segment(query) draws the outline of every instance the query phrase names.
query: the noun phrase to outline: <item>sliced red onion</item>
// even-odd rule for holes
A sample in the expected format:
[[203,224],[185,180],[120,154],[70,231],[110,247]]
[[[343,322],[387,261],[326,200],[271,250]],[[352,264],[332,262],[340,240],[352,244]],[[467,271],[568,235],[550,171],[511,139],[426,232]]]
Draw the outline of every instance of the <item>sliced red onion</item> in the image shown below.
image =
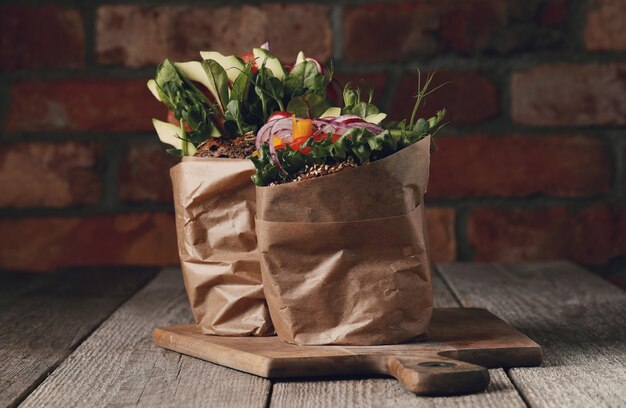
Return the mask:
[[280,138],[284,141],[291,141],[292,139],[293,128],[292,123],[292,118],[285,118],[277,123],[272,127],[271,134]]
[[274,134],[275,136],[280,138],[283,142],[289,143],[293,141],[293,132],[291,128],[288,129],[286,128],[278,130]]
[[266,123],[257,133],[255,144],[258,150],[263,143],[268,143],[269,147],[270,156],[273,162],[282,174],[286,175],[287,174],[280,164],[277,157],[273,140],[273,135],[281,137],[284,141],[287,135],[287,130],[291,135],[291,126],[292,118],[277,118]]
[[[377,125],[365,121],[356,115],[343,115],[337,118],[333,118],[313,119],[314,131],[315,134],[331,132],[335,134],[342,135],[348,130],[354,128],[363,128],[375,134],[380,134],[385,130]],[[340,117],[343,122],[338,120]]]
[[258,131],[256,136],[255,145],[256,149],[259,149],[262,143],[266,142],[268,139],[268,135],[271,135],[271,124],[269,127],[270,122],[268,122]]
[[324,73],[324,69],[323,67],[316,59],[312,58],[305,58],[306,61],[314,62],[316,66],[319,73],[322,74]]
[[379,126],[378,125],[367,122],[363,122],[361,123],[356,123],[351,127],[356,128],[362,128],[367,130],[377,135],[383,132],[385,130]]
[[313,120],[315,131],[314,129],[314,134],[331,133],[341,135],[351,128],[346,125],[340,123],[336,123],[331,120],[321,119],[315,119]]
[[266,42],[264,43],[259,47],[262,49],[269,51],[269,44],[270,43]]
[[334,117],[334,121],[341,123],[361,122],[365,122],[365,120],[359,116],[354,114],[345,114],[347,115],[342,115],[335,118]]
[[292,118],[278,118],[268,122],[260,128],[257,134],[255,145],[257,149],[264,143],[270,141],[275,133],[280,131],[284,136],[283,129],[289,129],[291,132],[292,122]]

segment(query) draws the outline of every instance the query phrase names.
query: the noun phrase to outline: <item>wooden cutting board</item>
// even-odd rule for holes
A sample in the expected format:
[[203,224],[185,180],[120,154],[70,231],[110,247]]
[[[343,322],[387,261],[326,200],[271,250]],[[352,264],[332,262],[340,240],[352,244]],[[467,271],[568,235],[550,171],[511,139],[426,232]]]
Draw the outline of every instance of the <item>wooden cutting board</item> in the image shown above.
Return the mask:
[[500,367],[537,366],[542,362],[542,351],[539,345],[497,317],[486,310],[474,308],[442,308],[434,310],[428,338],[406,344],[378,346],[299,346],[284,342],[277,337],[227,337],[203,335],[196,325],[176,325],[153,329],[153,340],[157,345],[178,352],[242,371],[268,378],[371,375],[390,375],[398,379],[406,389],[420,395],[447,395],[482,391],[489,385],[488,368]]

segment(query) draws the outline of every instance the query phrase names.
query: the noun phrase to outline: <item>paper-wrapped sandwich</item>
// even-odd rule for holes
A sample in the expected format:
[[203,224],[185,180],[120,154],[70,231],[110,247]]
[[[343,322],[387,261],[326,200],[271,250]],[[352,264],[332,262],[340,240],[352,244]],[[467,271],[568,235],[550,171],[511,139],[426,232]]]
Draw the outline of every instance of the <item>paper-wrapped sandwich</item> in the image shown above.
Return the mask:
[[440,126],[444,111],[429,119],[415,119],[416,112],[424,96],[428,93],[429,77],[419,89],[413,115],[409,120],[383,127],[377,123],[385,117],[369,100],[361,100],[361,91],[348,86],[343,93],[343,106],[337,116],[316,118],[314,101],[293,116],[274,117],[259,130],[256,141],[257,150],[252,157],[256,170],[253,179],[257,185],[257,218],[256,225],[265,293],[277,334],[286,341],[298,344],[331,344],[374,345],[406,342],[425,334],[432,312],[432,286],[425,238],[424,199],[428,179],[431,136]]
[[318,62],[300,54],[292,66],[282,63],[270,53],[266,45],[241,56],[225,56],[217,52],[201,52],[202,61],[174,63],[167,60],[158,67],[155,78],[148,82],[148,88],[170,111],[168,122],[152,120],[160,139],[171,146],[169,153],[183,157],[181,162],[170,170],[173,184],[179,252],[186,289],[196,321],[205,334],[236,336],[250,335],[261,336],[274,333],[263,292],[254,220],[256,211],[255,188],[250,178],[254,173],[254,165],[247,159],[255,150],[255,134],[276,111],[284,111],[297,100],[313,99],[328,106],[327,89],[332,90],[335,86],[330,72],[324,72]]

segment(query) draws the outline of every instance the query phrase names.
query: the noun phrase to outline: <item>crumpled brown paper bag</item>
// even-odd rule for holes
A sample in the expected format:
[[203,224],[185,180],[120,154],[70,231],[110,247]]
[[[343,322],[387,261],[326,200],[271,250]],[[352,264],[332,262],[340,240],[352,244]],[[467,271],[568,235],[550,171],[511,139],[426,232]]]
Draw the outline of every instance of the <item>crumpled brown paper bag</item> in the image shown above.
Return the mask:
[[262,287],[254,219],[256,209],[254,185],[249,177],[255,172],[251,160],[185,157],[182,162],[173,167],[170,172],[173,184],[177,234],[180,259],[186,289],[196,322],[205,334],[232,336],[266,336],[274,333]]
[[381,160],[315,179],[275,186],[257,187],[257,217],[256,224],[265,294],[277,334],[285,341],[298,344],[335,344],[368,345],[402,343],[425,334],[432,312],[432,286],[425,240],[425,220],[423,198],[428,179],[430,152],[430,137]]

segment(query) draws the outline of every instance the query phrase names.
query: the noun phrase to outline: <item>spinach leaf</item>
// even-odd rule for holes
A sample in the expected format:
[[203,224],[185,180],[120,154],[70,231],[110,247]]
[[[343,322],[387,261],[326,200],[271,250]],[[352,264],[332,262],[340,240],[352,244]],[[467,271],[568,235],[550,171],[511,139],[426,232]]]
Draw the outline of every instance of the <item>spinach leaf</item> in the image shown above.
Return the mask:
[[429,128],[430,127],[429,122],[422,118],[421,118],[416,121],[416,122],[413,128],[413,131],[419,134],[421,134],[427,132]]
[[216,98],[216,101],[219,105],[222,111],[225,112],[229,99],[228,77],[226,72],[222,66],[217,61],[211,60],[204,60],[202,63],[202,67],[207,75],[211,89],[210,89]]
[[287,106],[287,111],[301,118],[316,118],[322,115],[330,106],[326,98],[316,94],[306,94],[306,95],[295,97],[291,100]]
[[252,76],[251,70],[252,66],[252,63],[248,63],[233,82],[231,92],[231,100],[235,99],[241,102],[245,101],[248,95],[250,86],[250,79]]
[[157,91],[161,99],[168,108],[174,112],[174,115],[178,121],[183,121],[189,125],[191,129],[188,136],[188,140],[195,144],[206,140],[212,132],[214,126],[211,118],[219,115],[218,111],[205,95],[188,79],[183,75],[177,67],[168,60],[165,60],[157,69],[155,80],[157,87]]
[[187,104],[209,104],[208,98],[190,81],[182,74],[178,68],[168,60],[166,60],[158,66],[155,78],[157,86],[157,92],[162,100],[170,110],[176,111],[176,102],[184,102]]
[[[225,114],[226,119],[225,126],[227,133],[231,136],[239,134],[240,135],[244,135],[242,125],[243,119],[241,115],[240,107],[240,103],[237,99],[233,99],[228,103],[227,108]],[[235,129],[232,128],[234,123]]]
[[313,93],[322,96],[326,96],[326,87],[329,83],[329,79],[318,71],[317,66],[313,61],[305,61],[295,66],[287,75],[284,80],[285,86],[285,93],[290,99],[294,97],[301,96],[307,93]]
[[277,78],[272,76],[267,79],[265,90],[268,95],[275,100],[281,110],[284,110],[283,106],[284,88],[283,83]]
[[246,123],[241,108],[241,103],[237,100],[232,100],[227,104],[225,127],[227,134],[231,137],[236,137],[247,133],[256,131],[257,127],[256,125]]
[[272,71],[264,67],[260,68],[254,81],[255,87],[255,91],[261,102],[263,117],[263,121],[266,121],[270,114],[277,110],[284,111],[283,97],[284,93],[283,83],[278,78],[274,77]]

